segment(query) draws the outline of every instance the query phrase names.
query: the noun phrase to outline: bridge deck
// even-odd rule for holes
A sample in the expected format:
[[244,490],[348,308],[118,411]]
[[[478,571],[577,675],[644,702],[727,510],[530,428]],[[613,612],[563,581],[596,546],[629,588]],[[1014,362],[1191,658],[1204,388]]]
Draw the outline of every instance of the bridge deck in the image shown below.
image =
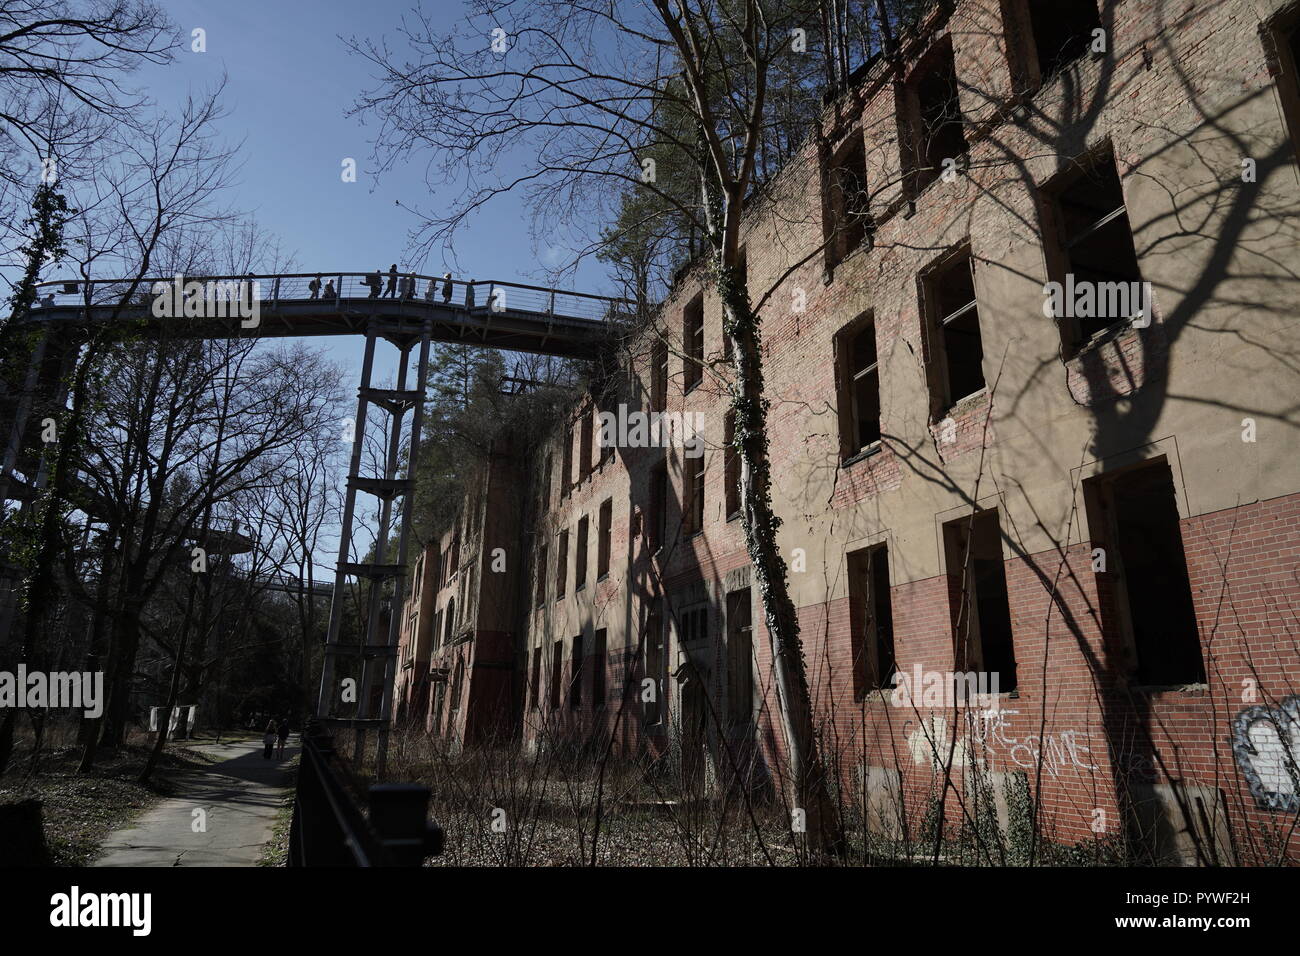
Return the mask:
[[[632,317],[630,301],[496,281],[465,282],[418,275],[383,276],[378,296],[363,273],[183,277],[204,285],[197,295],[176,294],[175,279],[99,280],[88,282],[50,282],[40,285],[31,321],[57,323],[144,321],[144,329],[175,322],[183,335],[280,337],[362,334],[373,322],[389,338],[416,337],[429,319],[434,341],[471,343],[493,348],[572,357],[590,357]],[[256,303],[256,325],[249,317],[253,299]],[[309,286],[314,279],[320,284],[314,291]]]

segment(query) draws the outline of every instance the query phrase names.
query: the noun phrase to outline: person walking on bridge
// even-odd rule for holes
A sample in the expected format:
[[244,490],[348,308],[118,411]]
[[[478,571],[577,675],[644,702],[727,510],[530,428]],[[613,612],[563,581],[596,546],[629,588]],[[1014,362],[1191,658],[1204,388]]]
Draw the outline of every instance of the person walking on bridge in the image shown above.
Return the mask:
[[398,275],[397,264],[393,263],[390,268],[387,288],[384,294],[385,297],[393,298],[397,298],[397,289]]
[[321,290],[321,280],[319,276],[317,276],[309,282],[308,286],[310,294],[309,298],[314,300],[318,298]]
[[369,286],[371,290],[369,296],[371,299],[380,297],[383,285],[380,271],[376,270],[366,276],[365,284]]
[[325,286],[323,297],[326,300],[333,300],[338,296],[334,286],[333,280],[328,280]]
[[444,303],[449,303],[452,297],[453,293],[452,273],[449,271],[444,274],[444,283],[442,293],[442,298]]

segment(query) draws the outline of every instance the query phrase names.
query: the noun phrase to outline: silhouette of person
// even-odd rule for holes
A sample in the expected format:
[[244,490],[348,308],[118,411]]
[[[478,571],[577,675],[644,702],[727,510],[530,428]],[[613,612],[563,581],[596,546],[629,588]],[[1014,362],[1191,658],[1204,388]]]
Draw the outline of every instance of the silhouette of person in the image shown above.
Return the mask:
[[475,306],[474,281],[472,278],[466,285],[466,295],[465,304],[467,309],[473,309]]
[[318,276],[310,281],[308,287],[310,292],[309,299],[317,299],[319,296],[321,288],[321,278]]
[[427,285],[425,297],[425,301],[433,301],[435,296],[436,280],[430,279]]
[[449,271],[444,274],[444,282],[442,296],[444,303],[449,303],[453,294],[452,274]]
[[374,272],[367,275],[366,283],[372,288],[369,297],[371,299],[380,297],[383,285],[381,275],[379,270],[375,270]]
[[329,280],[326,284],[324,291],[323,298],[327,300],[335,300],[337,295],[334,285],[333,280]]
[[389,278],[387,288],[384,294],[385,297],[396,298],[397,294],[397,283],[398,279],[397,264],[395,263],[391,265],[389,272]]

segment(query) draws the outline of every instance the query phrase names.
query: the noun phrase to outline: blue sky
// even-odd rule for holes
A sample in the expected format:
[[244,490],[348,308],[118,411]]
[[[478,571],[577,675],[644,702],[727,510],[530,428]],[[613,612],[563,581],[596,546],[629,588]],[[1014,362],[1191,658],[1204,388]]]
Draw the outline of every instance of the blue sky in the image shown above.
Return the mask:
[[[239,208],[253,214],[262,227],[278,236],[285,251],[295,253],[300,271],[364,271],[394,263],[427,274],[441,274],[457,264],[440,260],[412,261],[406,255],[408,233],[417,220],[396,201],[419,207],[449,204],[455,195],[431,195],[423,180],[424,157],[376,178],[372,173],[371,135],[362,117],[344,115],[360,92],[374,86],[373,66],[345,51],[341,37],[376,38],[392,34],[413,0],[166,0],[165,10],[187,38],[195,27],[206,31],[206,53],[191,52],[187,43],[171,66],[143,71],[137,80],[164,108],[181,102],[188,91],[210,89],[226,74],[224,135],[231,145],[243,141],[241,172],[229,198]],[[538,254],[546,255],[545,238],[535,251],[521,202],[505,196],[476,218],[457,243],[458,276],[546,284]],[[332,356],[360,375],[361,338],[323,340]],[[566,286],[584,291],[610,291],[601,266],[590,262]],[[453,22],[465,16],[460,0],[424,0],[424,10]],[[342,182],[342,161],[348,157],[357,160],[357,182]],[[503,162],[525,162],[526,157],[502,157]],[[379,374],[391,374],[391,362]]]
[[[206,53],[191,52],[188,42],[170,66],[144,70],[133,79],[164,109],[175,108],[190,91],[203,92],[227,77],[221,133],[231,146],[242,141],[241,170],[228,201],[279,238],[283,251],[294,254],[300,271],[353,272],[389,267],[391,263],[430,275],[453,269],[460,277],[546,284],[522,203],[508,196],[486,209],[459,238],[455,263],[411,261],[406,254],[408,233],[417,220],[395,201],[421,207],[453,202],[455,196],[430,194],[423,180],[424,156],[377,179],[371,173],[371,133],[362,118],[345,115],[359,93],[374,86],[371,64],[346,52],[341,37],[376,38],[393,32],[412,0],[162,0],[169,15],[187,39],[196,27],[206,31]],[[363,341],[359,336],[321,339],[330,357],[346,367],[344,386],[350,396],[359,380]],[[567,287],[594,292],[610,291],[602,267],[593,262],[583,267]],[[456,21],[464,16],[460,0],[425,0],[424,9]],[[330,534],[317,555],[318,573],[332,573],[337,538]],[[382,346],[375,376],[381,381],[395,377],[394,351]],[[344,183],[340,174],[345,157],[357,160],[357,182]],[[502,156],[503,163],[526,163],[526,157]],[[369,539],[361,532],[353,542],[363,548]]]

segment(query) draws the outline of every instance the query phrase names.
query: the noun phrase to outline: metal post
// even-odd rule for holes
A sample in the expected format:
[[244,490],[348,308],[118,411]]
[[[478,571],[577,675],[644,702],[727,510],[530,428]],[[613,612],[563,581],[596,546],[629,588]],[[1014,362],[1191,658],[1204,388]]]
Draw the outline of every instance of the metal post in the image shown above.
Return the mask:
[[[378,632],[378,620],[382,595],[381,578],[374,577],[370,579],[369,606],[362,658],[361,695],[359,701],[358,718],[365,719],[370,717],[370,699],[373,680],[373,667],[365,649],[373,646]],[[396,478],[399,462],[401,430],[405,411],[400,405],[389,411],[391,418],[388,460],[385,464],[384,479],[389,482]],[[382,501],[379,526],[375,546],[374,564],[384,565],[387,551],[393,497],[386,494]],[[399,393],[405,390],[411,344],[399,347],[399,366],[397,388]],[[359,764],[362,759],[365,733],[363,728],[357,726],[355,761]],[[400,618],[400,610],[395,609],[390,615],[390,624]]]
[[[413,406],[409,448],[406,475],[413,479],[418,467],[425,391],[426,391],[432,326],[432,321],[426,317],[422,328],[417,376],[416,395]],[[390,651],[384,658],[384,671],[380,712],[381,723],[377,745],[377,776],[382,777],[385,768],[388,740],[396,678],[396,655]],[[413,514],[414,486],[408,488],[403,502],[398,543],[398,563],[405,566],[408,559],[408,547]],[[406,578],[404,574],[397,579],[394,590],[394,613],[390,616],[388,642],[389,648],[396,648],[400,638],[401,610],[405,595]],[[405,373],[405,353],[402,367]]]
[[[356,495],[356,489],[349,483],[345,496],[345,504],[340,531],[339,554],[330,614],[317,709],[317,718],[328,718],[333,695],[334,663],[343,616],[346,574],[343,568],[349,559]],[[368,327],[354,431],[354,437],[349,476],[355,476],[359,472],[368,407],[367,391],[370,386],[374,357],[376,333],[373,324]]]

